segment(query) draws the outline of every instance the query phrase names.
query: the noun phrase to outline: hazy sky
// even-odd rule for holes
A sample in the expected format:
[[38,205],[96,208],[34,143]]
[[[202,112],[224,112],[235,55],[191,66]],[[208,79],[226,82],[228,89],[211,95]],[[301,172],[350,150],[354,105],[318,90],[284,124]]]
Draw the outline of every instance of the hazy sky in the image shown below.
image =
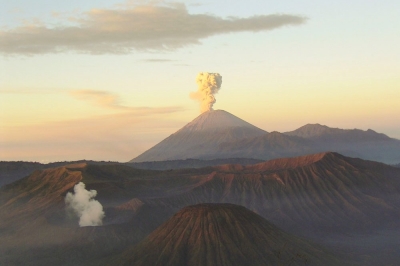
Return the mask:
[[198,102],[191,100],[189,94],[197,89],[195,79],[199,72],[216,72],[221,74],[223,80],[214,109],[223,109],[267,131],[290,131],[308,123],[320,123],[331,127],[371,129],[400,139],[400,4],[399,0],[385,1],[310,1],[262,1],[258,0],[234,1],[151,1],[77,0],[61,1],[39,0],[0,0],[0,160],[25,160],[42,162],[85,159],[128,161],[176,131],[200,114]]

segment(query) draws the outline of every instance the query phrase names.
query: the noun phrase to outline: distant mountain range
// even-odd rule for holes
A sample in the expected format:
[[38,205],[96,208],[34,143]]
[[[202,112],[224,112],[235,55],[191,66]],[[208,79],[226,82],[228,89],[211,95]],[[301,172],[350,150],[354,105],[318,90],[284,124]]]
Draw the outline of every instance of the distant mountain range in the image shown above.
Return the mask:
[[[123,263],[146,263],[149,254],[162,260],[174,261],[171,256],[186,254],[185,260],[218,256],[225,261],[237,244],[252,242],[259,247],[254,247],[255,252],[264,247],[266,253],[275,251],[275,257],[287,261],[293,258],[293,254],[299,254],[298,263],[288,265],[302,265],[302,258],[314,258],[305,265],[346,265],[387,265],[396,264],[400,259],[399,233],[400,205],[400,169],[382,163],[347,157],[336,153],[329,152],[291,158],[276,159],[251,165],[229,164],[209,167],[160,171],[137,169],[122,164],[109,164],[105,165],[81,163],[35,171],[26,177],[0,188],[0,265],[114,265],[115,261]],[[97,190],[97,198],[106,211],[102,226],[90,227],[79,227],[77,219],[66,214],[64,196],[79,182],[84,182],[88,190]],[[247,210],[224,208],[204,214],[193,209],[182,208],[202,203],[228,203],[242,206],[260,215],[262,219]],[[171,233],[166,240],[157,238],[158,232],[162,236],[167,231]],[[253,258],[256,264],[266,258],[259,254]],[[271,235],[279,235],[283,238],[269,243]],[[187,219],[186,215],[190,216],[180,227],[175,218]],[[298,246],[298,236],[309,240]],[[220,226],[214,235],[202,233],[214,231],[213,226]],[[227,218],[237,221],[230,223],[222,228]],[[295,253],[286,251],[295,250],[300,246],[304,248]],[[319,263],[327,258],[329,262]],[[193,243],[197,238],[198,244]]]
[[226,159],[222,159],[204,160],[196,159],[174,160],[160,161],[124,163],[105,161],[95,161],[87,160],[56,162],[44,164],[36,162],[27,162],[19,161],[15,162],[11,161],[0,161],[0,187],[18,180],[30,174],[34,171],[74,164],[85,163],[99,165],[107,165],[114,164],[125,165],[139,169],[158,170],[180,169],[189,168],[197,168],[227,164],[237,164],[246,165],[260,163],[262,160],[247,158],[228,158]]
[[331,151],[338,152],[344,155],[393,164],[400,162],[400,140],[394,139],[370,129],[366,131],[355,129],[349,130],[333,128],[318,124],[308,124],[294,131],[282,133],[276,132],[268,133],[223,110],[207,111],[191,122],[147,151],[129,162],[137,162],[194,159],[250,158],[265,160]]

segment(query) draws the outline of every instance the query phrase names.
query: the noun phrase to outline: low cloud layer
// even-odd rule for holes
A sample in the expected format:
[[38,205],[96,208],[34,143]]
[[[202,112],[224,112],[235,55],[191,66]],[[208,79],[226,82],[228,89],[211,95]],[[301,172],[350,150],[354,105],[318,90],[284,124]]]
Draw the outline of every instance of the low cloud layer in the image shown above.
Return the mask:
[[65,200],[67,210],[73,213],[79,217],[79,224],[81,227],[88,226],[97,226],[102,225],[102,220],[104,216],[103,206],[99,202],[93,198],[97,195],[97,190],[91,190],[89,191],[85,189],[85,183],[81,182],[74,186],[74,193],[67,193]]
[[266,31],[289,25],[299,25],[305,23],[306,18],[294,15],[284,14],[259,15],[246,18],[239,18],[235,17],[223,18],[208,14],[190,14],[184,4],[174,4],[161,6],[154,5],[128,6],[118,9],[94,9],[69,20],[74,22],[75,26],[63,26],[51,27],[44,25],[28,25],[0,31],[0,53],[7,54],[23,54],[27,55],[34,54],[57,53],[70,51],[89,54],[128,53],[134,50],[171,50],[190,45],[199,44],[200,40],[214,35],[238,32],[249,32]]
[[119,97],[116,95],[106,91],[81,89],[83,90],[73,90],[69,91],[69,94],[74,98],[81,100],[87,101],[93,104],[103,107],[117,109],[129,109],[129,107],[122,106],[120,103]]
[[120,97],[116,94],[107,91],[95,90],[82,89],[80,90],[72,90],[68,92],[72,97],[76,99],[85,101],[89,103],[100,107],[113,109],[121,111],[125,111],[129,112],[138,116],[146,116],[156,114],[164,114],[182,111],[184,109],[178,106],[156,107],[135,107],[125,106],[121,104]]

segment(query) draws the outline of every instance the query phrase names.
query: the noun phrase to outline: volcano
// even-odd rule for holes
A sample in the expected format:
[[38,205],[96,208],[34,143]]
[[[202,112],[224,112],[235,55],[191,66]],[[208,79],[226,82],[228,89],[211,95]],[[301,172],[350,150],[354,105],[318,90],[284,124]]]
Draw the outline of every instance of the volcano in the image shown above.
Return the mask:
[[320,124],[308,124],[293,131],[282,133],[276,131],[269,133],[223,110],[206,111],[181,129],[147,151],[130,161],[131,163],[144,162],[156,162],[174,160],[199,159],[204,160],[240,158],[267,160],[332,151],[348,156],[377,161],[389,164],[394,164],[400,162],[400,140],[392,138],[372,130],[348,129],[331,128]]
[[142,154],[130,161],[133,162],[156,161],[184,159],[192,158],[201,159],[211,159],[220,158],[215,154],[215,148],[222,143],[235,141],[247,138],[253,138],[267,134],[267,132],[223,110],[212,110],[203,113],[185,126],[156,145]]
[[138,245],[132,249],[125,252],[117,261],[113,261],[113,264],[124,265],[213,265],[306,265],[343,265],[330,253],[318,246],[296,236],[286,233],[260,216],[242,206],[231,204],[200,204],[192,206],[185,207],[157,229]]

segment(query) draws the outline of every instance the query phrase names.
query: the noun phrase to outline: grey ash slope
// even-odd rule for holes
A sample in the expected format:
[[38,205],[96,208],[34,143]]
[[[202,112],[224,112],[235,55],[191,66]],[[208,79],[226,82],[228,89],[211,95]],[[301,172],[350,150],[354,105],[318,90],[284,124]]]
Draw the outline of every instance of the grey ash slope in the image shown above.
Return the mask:
[[130,163],[174,160],[197,159],[206,160],[236,158],[248,158],[266,160],[332,151],[348,156],[377,161],[389,164],[394,164],[400,162],[400,140],[394,139],[372,130],[346,129],[332,128],[318,124],[308,124],[294,131],[282,133],[278,132],[266,132],[223,110],[205,112],[181,129],[131,161]]
[[257,137],[268,133],[267,132],[254,126],[247,122],[223,110],[212,110],[202,114],[175,133],[171,135],[150,149],[132,160],[130,162],[158,161],[194,158],[199,159],[208,159],[221,158],[217,156],[213,156],[216,147],[222,143],[235,141],[243,139]]

